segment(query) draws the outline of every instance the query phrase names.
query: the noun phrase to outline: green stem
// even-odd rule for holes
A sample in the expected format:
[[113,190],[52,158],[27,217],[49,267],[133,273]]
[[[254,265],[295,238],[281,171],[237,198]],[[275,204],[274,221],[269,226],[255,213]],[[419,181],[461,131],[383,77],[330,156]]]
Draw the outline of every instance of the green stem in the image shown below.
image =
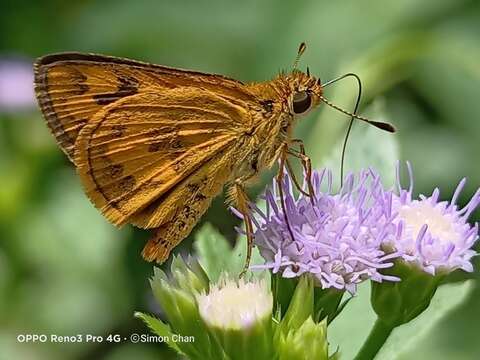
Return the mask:
[[355,360],[372,360],[376,355],[382,347],[388,338],[394,328],[386,324],[378,318],[377,319],[367,339],[358,353],[355,358]]

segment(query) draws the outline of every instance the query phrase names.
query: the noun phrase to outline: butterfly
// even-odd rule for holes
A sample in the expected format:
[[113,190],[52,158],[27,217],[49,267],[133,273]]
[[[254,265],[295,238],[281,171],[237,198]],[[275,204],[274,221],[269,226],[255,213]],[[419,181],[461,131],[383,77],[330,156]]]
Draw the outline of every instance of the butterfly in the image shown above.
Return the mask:
[[[248,260],[253,245],[251,220],[249,216],[249,200],[244,189],[261,171],[271,167],[279,160],[281,168],[291,169],[288,156],[300,158],[308,174],[311,165],[301,140],[292,138],[292,130],[297,119],[306,114],[322,102],[329,102],[323,96],[323,87],[320,80],[295,68],[290,73],[282,73],[270,81],[246,84],[224,76],[173,68],[120,58],[93,54],[61,53],[41,57],[34,64],[36,98],[45,119],[59,146],[75,166],[86,193],[91,201],[112,224],[119,226],[129,223],[143,229],[154,229],[154,233],[141,253],[147,261],[165,262],[173,248],[187,236],[208,208],[213,198],[227,186],[228,200],[244,215],[248,240]],[[388,124],[373,121],[345,112],[379,127],[391,131]],[[296,64],[306,45],[302,43],[299,49]],[[281,182],[283,170],[276,176]]]

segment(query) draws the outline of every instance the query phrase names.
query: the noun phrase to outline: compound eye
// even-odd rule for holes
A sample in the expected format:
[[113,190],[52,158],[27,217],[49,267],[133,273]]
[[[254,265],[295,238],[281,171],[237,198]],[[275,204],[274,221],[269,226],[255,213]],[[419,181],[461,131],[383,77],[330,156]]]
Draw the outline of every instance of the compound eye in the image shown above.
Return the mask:
[[293,110],[295,114],[301,114],[305,112],[310,109],[311,103],[311,97],[309,93],[305,91],[302,91],[295,93],[293,99]]

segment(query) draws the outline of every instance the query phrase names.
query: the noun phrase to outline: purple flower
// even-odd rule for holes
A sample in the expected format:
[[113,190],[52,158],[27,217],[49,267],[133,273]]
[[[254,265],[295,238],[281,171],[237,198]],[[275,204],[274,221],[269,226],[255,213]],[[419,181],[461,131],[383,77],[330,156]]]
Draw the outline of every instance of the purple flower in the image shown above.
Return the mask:
[[33,70],[30,62],[19,60],[0,59],[0,111],[12,111],[26,109],[33,107],[35,104],[35,100],[33,82]]
[[394,219],[395,231],[385,238],[384,243],[396,249],[405,261],[414,263],[428,273],[434,275],[439,271],[449,272],[459,268],[470,273],[474,270],[470,260],[476,253],[472,247],[478,239],[478,222],[471,226],[467,221],[469,216],[480,205],[480,189],[478,189],[466,206],[460,209],[455,203],[466,182],[465,178],[460,181],[450,202],[446,201],[439,201],[440,191],[436,187],[431,196],[420,195],[418,199],[412,199],[413,187],[413,178],[411,165],[407,162],[410,181],[410,185],[408,190],[402,188],[399,179],[399,170],[397,165],[397,174],[398,194],[391,192],[384,193],[383,209],[393,214]]
[[[338,194],[332,194],[332,172],[325,170],[318,172],[313,171],[312,182],[315,194],[314,199],[302,194],[296,197],[293,193],[291,180],[287,174],[282,185],[285,196],[286,212],[293,236],[292,238],[285,219],[277,189],[273,186],[273,192],[269,189],[265,193],[266,207],[265,213],[254,205],[255,242],[266,263],[252,268],[269,268],[275,273],[280,272],[283,277],[295,277],[305,273],[310,273],[315,277],[322,288],[346,289],[353,294],[356,290],[356,284],[368,279],[379,282],[386,280],[395,281],[399,279],[381,274],[380,270],[393,266],[391,260],[399,255],[395,253],[386,254],[380,247],[391,226],[391,220],[384,209],[372,205],[377,203],[377,198],[383,200],[383,189],[378,176],[371,170],[360,172],[357,182],[353,174],[346,176],[344,185]],[[320,190],[325,177],[327,181],[327,191]]]

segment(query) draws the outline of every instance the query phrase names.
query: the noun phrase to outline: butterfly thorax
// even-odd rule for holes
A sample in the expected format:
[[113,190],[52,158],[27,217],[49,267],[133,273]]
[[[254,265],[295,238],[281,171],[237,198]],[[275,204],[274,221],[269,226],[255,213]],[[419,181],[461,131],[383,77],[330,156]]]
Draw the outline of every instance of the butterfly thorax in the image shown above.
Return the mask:
[[[246,162],[256,171],[271,167],[278,158],[284,144],[288,144],[291,139],[294,123],[299,117],[304,115],[319,104],[322,91],[321,85],[317,79],[297,70],[287,74],[281,73],[274,79],[268,82],[254,83],[247,85],[247,89],[258,99],[259,108],[252,112],[252,121],[253,125],[249,134],[249,146],[244,147],[250,149],[250,153],[245,155]],[[244,172],[243,167],[240,171]]]

